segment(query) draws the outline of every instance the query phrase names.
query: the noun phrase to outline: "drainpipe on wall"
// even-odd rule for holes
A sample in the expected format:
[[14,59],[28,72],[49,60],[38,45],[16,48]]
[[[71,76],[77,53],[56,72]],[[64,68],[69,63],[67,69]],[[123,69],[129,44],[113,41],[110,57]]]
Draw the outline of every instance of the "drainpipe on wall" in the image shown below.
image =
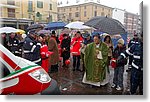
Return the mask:
[[19,20],[17,18],[17,21],[16,28],[19,29]]

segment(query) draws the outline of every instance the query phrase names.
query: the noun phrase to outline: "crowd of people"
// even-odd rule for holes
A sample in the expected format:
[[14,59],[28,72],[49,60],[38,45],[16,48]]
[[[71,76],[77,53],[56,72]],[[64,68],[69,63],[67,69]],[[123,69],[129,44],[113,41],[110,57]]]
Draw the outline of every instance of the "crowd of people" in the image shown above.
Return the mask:
[[122,38],[118,40],[118,43],[116,48],[114,48],[111,38],[109,35],[105,36],[104,41],[102,41],[101,36],[98,34],[91,36],[87,31],[86,34],[81,34],[81,32],[77,31],[75,35],[72,37],[69,36],[69,34],[63,34],[61,41],[56,35],[56,31],[52,31],[51,34],[37,34],[37,30],[33,29],[34,30],[30,29],[27,35],[27,36],[21,38],[20,40],[16,33],[6,34],[5,33],[1,34],[1,39],[3,40],[2,44],[10,51],[17,56],[19,56],[31,61],[37,64],[42,66],[45,70],[46,72],[50,73],[54,73],[58,72],[59,68],[58,66],[60,59],[61,56],[63,60],[63,68],[68,68],[68,64],[66,64],[66,61],[72,59],[73,60],[72,71],[79,71],[84,72],[84,74],[82,82],[88,84],[95,86],[107,85],[105,84],[109,83],[109,75],[110,73],[109,68],[113,59],[115,59],[116,65],[114,69],[114,75],[113,79],[112,88],[116,88],[116,90],[123,90],[123,77],[125,66],[126,65],[128,61],[127,57],[129,56],[129,61],[128,72],[131,71],[130,82],[130,90],[131,94],[136,94],[136,92],[139,85],[139,93],[143,95],[143,39],[143,35],[141,35],[141,39],[139,39],[135,33],[134,37],[135,38],[129,42],[128,49],[123,40]]

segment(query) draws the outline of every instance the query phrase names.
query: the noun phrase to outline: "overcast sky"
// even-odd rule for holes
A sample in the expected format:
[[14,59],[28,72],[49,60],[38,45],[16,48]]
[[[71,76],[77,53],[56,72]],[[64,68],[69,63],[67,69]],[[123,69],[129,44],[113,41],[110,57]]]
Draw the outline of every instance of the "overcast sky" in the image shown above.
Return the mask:
[[[126,11],[134,13],[139,13],[139,4],[143,1],[145,0],[100,0],[100,2],[101,4],[115,8],[126,9]],[[67,1],[68,1],[70,5],[73,4],[77,3],[76,2],[76,0],[58,0],[58,2],[62,1],[63,5],[66,5]],[[81,4],[82,3],[85,1],[85,0],[79,0]],[[97,2],[97,0],[86,0],[88,1],[93,1]]]

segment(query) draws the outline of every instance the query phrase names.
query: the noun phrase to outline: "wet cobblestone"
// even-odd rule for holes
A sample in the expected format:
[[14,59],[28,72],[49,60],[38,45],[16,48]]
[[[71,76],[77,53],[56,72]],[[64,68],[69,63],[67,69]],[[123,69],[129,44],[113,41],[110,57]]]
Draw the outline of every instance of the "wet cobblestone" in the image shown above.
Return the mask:
[[50,76],[57,81],[62,95],[129,95],[129,73],[126,72],[127,65],[125,68],[124,75],[124,89],[120,91],[118,91],[114,88],[111,88],[111,86],[113,79],[113,72],[114,72],[112,68],[110,66],[110,81],[107,85],[98,87],[93,87],[93,86],[82,83],[82,80],[84,72],[76,71],[72,71],[72,69],[71,64],[69,68],[64,68],[60,67],[58,72],[54,73],[50,73]]

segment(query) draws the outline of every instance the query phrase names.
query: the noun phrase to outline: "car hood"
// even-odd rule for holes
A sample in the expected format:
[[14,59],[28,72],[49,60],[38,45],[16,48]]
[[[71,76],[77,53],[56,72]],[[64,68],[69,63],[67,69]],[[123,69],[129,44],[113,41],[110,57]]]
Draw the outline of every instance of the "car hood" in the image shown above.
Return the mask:
[[16,57],[19,61],[17,64],[21,69],[29,66],[38,66],[38,65],[30,61],[23,58],[19,57],[16,56]]

